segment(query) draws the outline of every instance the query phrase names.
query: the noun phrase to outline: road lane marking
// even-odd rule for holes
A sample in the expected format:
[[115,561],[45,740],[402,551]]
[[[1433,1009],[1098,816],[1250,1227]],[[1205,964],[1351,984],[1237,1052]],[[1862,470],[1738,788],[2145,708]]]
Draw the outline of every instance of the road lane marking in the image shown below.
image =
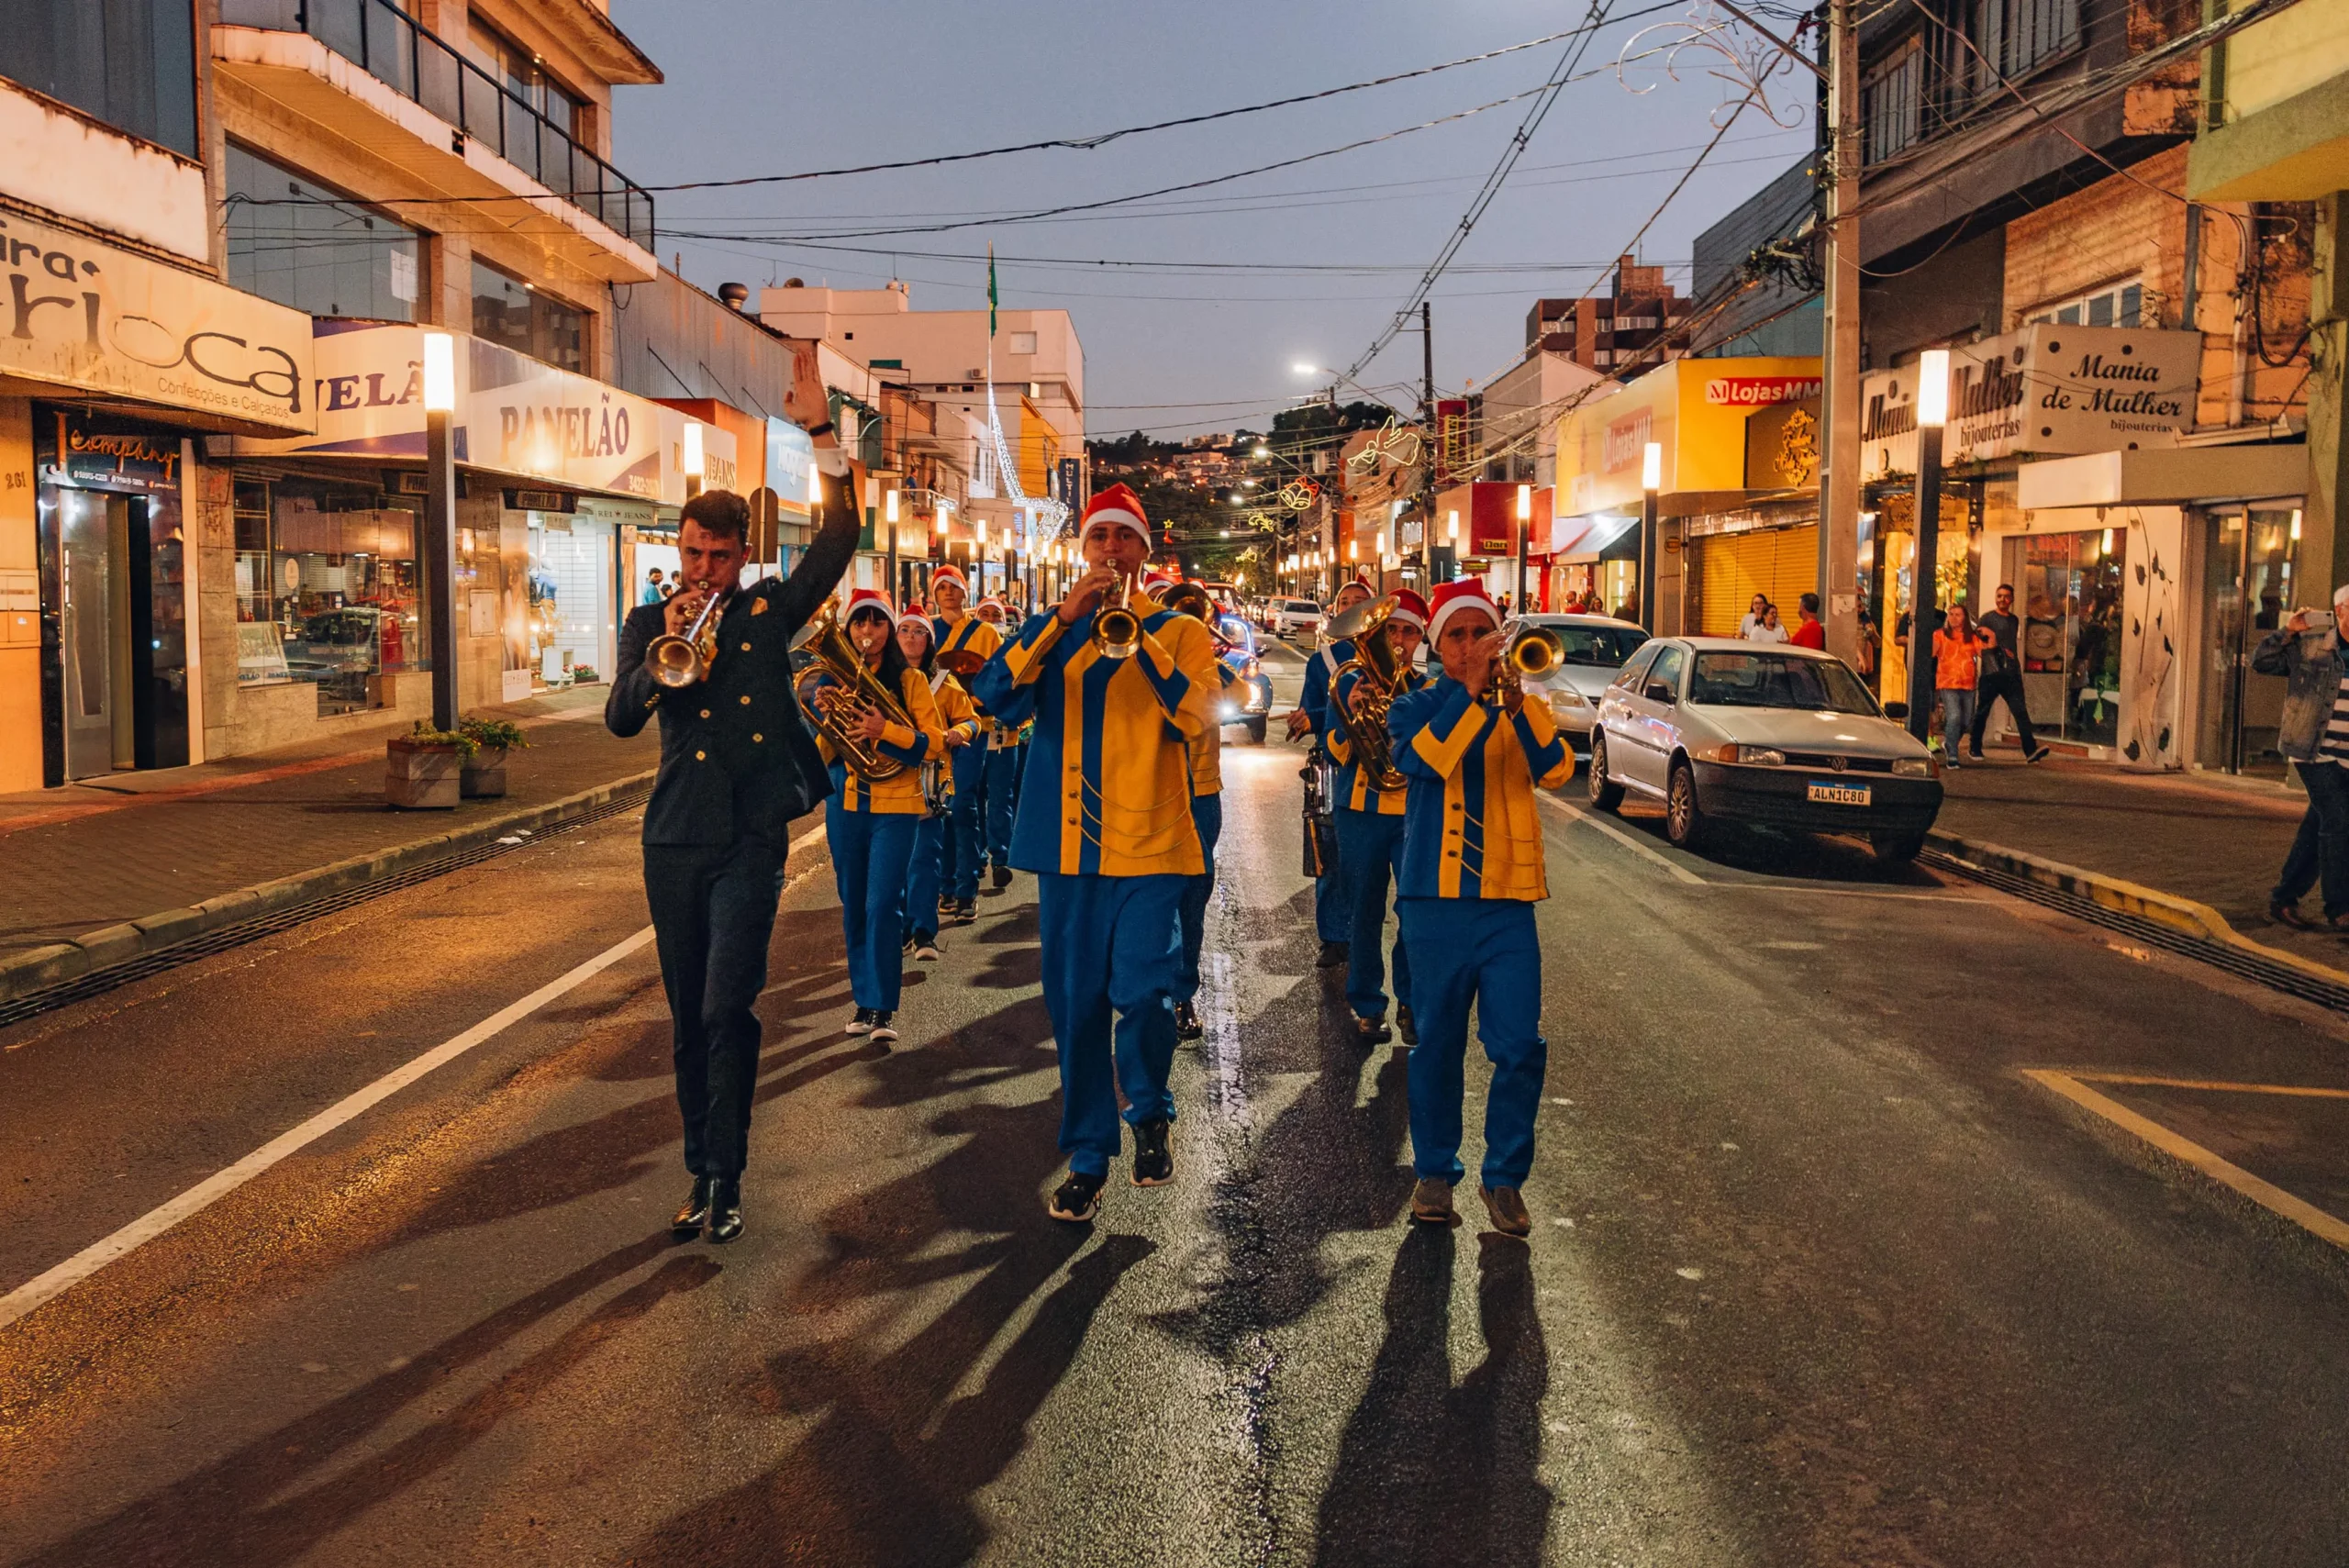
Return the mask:
[[2188,1081],[2138,1078],[2121,1074],[2079,1073],[2028,1068],[2021,1075],[2143,1140],[2171,1158],[2188,1166],[2334,1246],[2349,1251],[2349,1223],[2231,1162],[2221,1156],[2088,1087],[2086,1081],[2304,1094],[2348,1097],[2343,1092],[2222,1084],[2198,1085]]
[[1612,824],[1581,809],[1545,791],[1537,793],[1542,801],[1564,812],[1572,819],[1592,827],[1670,873],[1675,879],[1687,884],[1708,885],[1705,879],[1688,871],[1675,862]]
[[2253,1084],[2099,1072],[2075,1072],[2066,1075],[2082,1082],[2175,1088],[2198,1091],[2228,1092],[2320,1098],[2349,1099],[2349,1088]]

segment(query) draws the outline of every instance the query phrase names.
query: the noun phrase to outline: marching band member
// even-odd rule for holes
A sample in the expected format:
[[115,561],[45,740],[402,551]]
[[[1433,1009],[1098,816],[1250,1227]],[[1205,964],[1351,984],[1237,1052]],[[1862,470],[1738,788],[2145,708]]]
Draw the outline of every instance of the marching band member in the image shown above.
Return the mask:
[[[642,833],[644,883],[673,1027],[674,1072],[692,1190],[672,1223],[676,1233],[730,1243],[744,1230],[740,1194],[762,1031],[753,1006],[763,988],[792,820],[818,807],[829,790],[819,752],[800,717],[787,656],[792,639],[832,590],[854,553],[862,518],[843,490],[847,457],[819,430],[820,531],[787,581],[767,579],[738,592],[751,516],[746,501],[728,490],[707,490],[685,503],[679,524],[680,591],[629,612],[604,719],[615,736],[632,738],[659,712],[662,757]],[[679,687],[658,683],[645,662],[648,647],[660,636],[685,638],[714,595],[726,601],[704,627],[715,656],[694,681]]]
[[[980,817],[985,831],[984,849],[993,887],[999,890],[1010,884],[1013,873],[1009,855],[1019,775],[1030,726],[995,726],[987,735],[985,762],[982,780],[983,798]],[[993,595],[981,598],[975,611],[981,621],[995,631],[998,644],[1008,617],[1005,604]],[[975,887],[975,864],[971,878]]]
[[1080,1223],[1096,1214],[1110,1161],[1121,1149],[1117,1097],[1122,1088],[1136,1145],[1130,1177],[1139,1186],[1173,1180],[1169,1129],[1175,1109],[1166,1084],[1174,1045],[1174,997],[1179,983],[1178,904],[1187,881],[1206,867],[1192,814],[1188,751],[1216,723],[1214,657],[1205,628],[1126,593],[1152,550],[1149,525],[1138,496],[1119,484],[1096,495],[1084,510],[1078,540],[1087,571],[1056,608],[1031,617],[979,675],[974,696],[1006,726],[1035,718],[1035,778],[1024,792],[1012,839],[1012,862],[1037,876],[1045,996],[1059,1051],[1063,1108],[1059,1141],[1070,1171],[1047,1205],[1052,1218]]
[[[1204,1031],[1195,1004],[1200,987],[1205,915],[1215,884],[1215,861],[1222,820],[1219,765],[1222,694],[1238,677],[1219,655],[1215,661],[1219,678],[1212,706],[1217,719],[1189,749],[1192,817],[1201,841],[1204,871],[1187,881],[1179,907],[1181,940],[1181,980],[1175,996],[1176,1038],[1181,1041],[1200,1039]],[[1209,627],[1211,654],[1216,646],[1211,606],[1197,596],[1186,603],[1198,608],[1195,617]],[[1170,584],[1167,605],[1191,614]],[[1203,596],[1203,589],[1188,591]]]
[[[1286,719],[1288,738],[1294,741],[1310,732],[1317,747],[1327,748],[1329,688],[1338,668],[1354,656],[1351,639],[1327,643],[1308,664],[1299,703]],[[1320,946],[1316,966],[1331,969],[1348,962],[1347,944],[1351,935],[1351,916],[1341,870],[1331,870],[1315,879],[1315,919]],[[1374,596],[1369,584],[1358,576],[1340,588],[1328,613],[1331,618]]]
[[[881,756],[903,766],[880,780],[866,777],[827,735],[818,739],[836,791],[827,808],[827,831],[842,912],[854,1012],[846,1032],[885,1041],[899,1038],[893,1023],[901,990],[905,897],[918,825],[928,812],[918,765],[947,749],[929,681],[907,664],[895,634],[898,621],[885,595],[858,588],[846,604],[845,633],[884,689],[896,695],[911,725],[896,722],[870,705],[848,723]],[[834,683],[828,673],[815,684],[818,693]]]
[[[964,921],[975,918],[978,882],[986,842],[983,835],[986,774],[994,743],[994,725],[982,710],[980,732],[989,743],[956,749],[952,761],[954,797],[952,814],[941,829],[942,874],[947,886],[939,909]],[[967,607],[968,585],[963,573],[950,562],[935,571],[930,586],[940,612],[933,620],[933,643],[938,659],[952,670],[976,660],[980,665],[996,651],[1002,639],[998,628]],[[976,677],[974,666],[957,678],[966,684]]]
[[1495,1228],[1514,1237],[1529,1235],[1531,1222],[1520,1193],[1533,1156],[1535,1123],[1546,1066],[1546,1041],[1540,1033],[1541,962],[1532,903],[1546,896],[1543,840],[1534,791],[1565,783],[1574,764],[1545,703],[1529,701],[1503,666],[1502,614],[1474,578],[1446,583],[1434,596],[1428,631],[1443,674],[1393,704],[1389,728],[1396,765],[1409,780],[1397,902],[1420,1040],[1408,1063],[1408,1109],[1415,1171],[1414,1218],[1437,1224],[1453,1221],[1453,1186],[1464,1173],[1459,1156],[1468,1013],[1475,1003],[1483,1046],[1494,1068],[1486,1107],[1480,1194]]
[[979,737],[982,720],[956,677],[936,662],[930,617],[917,606],[899,616],[896,632],[899,650],[908,663],[928,681],[939,711],[947,758],[929,758],[924,771],[943,772],[937,790],[925,789],[927,810],[918,824],[906,886],[903,946],[911,948],[918,962],[937,962],[941,951],[938,940],[944,833],[952,802],[952,759]]
[[[1328,706],[1329,750],[1339,765],[1340,798],[1335,815],[1340,862],[1352,915],[1346,992],[1359,1040],[1366,1046],[1385,1043],[1390,1039],[1381,950],[1391,875],[1399,885],[1408,784],[1385,791],[1363,760],[1355,734],[1355,710],[1366,697],[1358,666],[1340,675]],[[1423,639],[1428,612],[1425,599],[1406,588],[1392,595],[1396,606],[1378,635],[1386,639],[1399,671],[1394,699],[1424,684],[1411,665]],[[1407,1045],[1418,1042],[1409,1000],[1411,981],[1407,946],[1398,930],[1392,952],[1397,1025]]]

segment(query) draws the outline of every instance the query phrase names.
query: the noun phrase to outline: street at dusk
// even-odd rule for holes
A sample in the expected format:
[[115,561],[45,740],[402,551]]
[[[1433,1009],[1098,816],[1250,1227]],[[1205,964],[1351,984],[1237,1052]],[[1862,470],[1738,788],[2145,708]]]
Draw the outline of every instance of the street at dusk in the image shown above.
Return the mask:
[[1166,8],[893,0],[824,14],[751,0],[28,0],[0,33],[0,235],[15,293],[0,393],[0,1568],[754,1567],[2338,1568],[2349,1554],[2349,42],[2334,0],[1858,0]]

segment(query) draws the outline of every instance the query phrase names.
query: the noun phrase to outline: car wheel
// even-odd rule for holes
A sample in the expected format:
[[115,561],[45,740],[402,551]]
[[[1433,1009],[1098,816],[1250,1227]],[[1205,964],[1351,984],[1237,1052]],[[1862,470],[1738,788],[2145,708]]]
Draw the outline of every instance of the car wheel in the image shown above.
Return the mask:
[[1586,768],[1586,784],[1590,802],[1595,808],[1613,813],[1620,806],[1624,793],[1622,785],[1612,779],[1608,762],[1606,743],[1602,732],[1593,729],[1590,753]]
[[1666,837],[1675,847],[1693,852],[1699,849],[1707,829],[1707,824],[1698,798],[1693,768],[1684,761],[1675,764],[1670,774],[1666,804]]
[[1878,862],[1889,866],[1903,865],[1914,861],[1925,845],[1926,835],[1923,831],[1899,830],[1871,831],[1869,840],[1874,856]]
[[1261,746],[1266,744],[1267,728],[1267,716],[1259,715],[1247,720],[1246,726],[1251,744]]

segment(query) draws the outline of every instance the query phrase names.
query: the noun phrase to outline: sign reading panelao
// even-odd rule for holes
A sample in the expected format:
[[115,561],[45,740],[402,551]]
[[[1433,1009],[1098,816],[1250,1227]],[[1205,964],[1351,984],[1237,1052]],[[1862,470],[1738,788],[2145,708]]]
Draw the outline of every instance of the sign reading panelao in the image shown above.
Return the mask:
[[130,399],[190,411],[216,428],[306,432],[317,428],[311,391],[311,317],[187,272],[10,213],[0,220],[0,271],[7,292],[0,306],[0,373],[88,394]]

